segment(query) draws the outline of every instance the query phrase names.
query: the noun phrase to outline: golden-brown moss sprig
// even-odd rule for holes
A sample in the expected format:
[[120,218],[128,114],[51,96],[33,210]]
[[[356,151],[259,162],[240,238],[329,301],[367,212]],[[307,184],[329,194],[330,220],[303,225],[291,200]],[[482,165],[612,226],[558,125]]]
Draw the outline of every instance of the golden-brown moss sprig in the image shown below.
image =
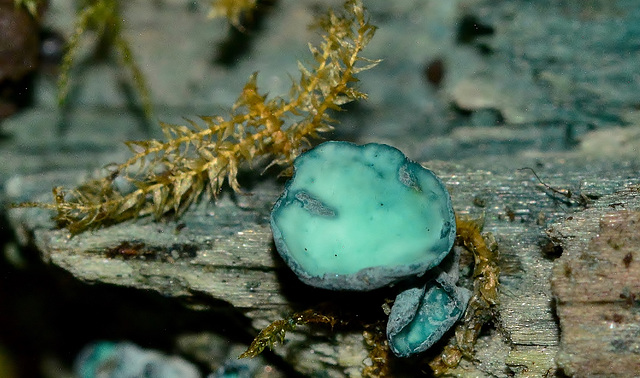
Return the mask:
[[44,0],[14,0],[15,7],[22,7],[28,11],[35,19],[39,18],[40,14],[39,14],[42,7],[46,6]]
[[265,328],[259,333],[245,352],[241,354],[238,358],[252,358],[257,356],[267,348],[272,349],[276,343],[283,344],[286,333],[294,330],[296,326],[310,324],[328,324],[332,328],[339,322],[334,316],[317,312],[316,310],[309,309],[304,311],[296,313],[285,319],[275,321]]
[[473,294],[469,302],[461,323],[456,327],[454,339],[443,350],[439,356],[432,360],[429,364],[435,376],[441,376],[456,368],[464,356],[473,361],[474,347],[483,326],[489,322],[498,318],[499,300],[498,296],[499,282],[498,251],[496,245],[489,247],[480,232],[481,227],[478,221],[456,217],[457,242],[472,252],[474,259],[474,266],[473,275],[474,281]]
[[241,24],[241,16],[250,14],[257,8],[257,0],[213,0],[211,6],[211,10],[209,14],[209,18],[226,17],[230,24],[231,24],[240,30],[244,30]]
[[388,341],[386,337],[386,327],[384,321],[379,321],[375,323],[366,325],[363,334],[364,342],[368,350],[368,362],[363,365],[362,376],[366,378],[378,378],[391,377],[389,359],[390,361],[391,352]]
[[[236,191],[241,190],[236,178],[240,165],[264,158],[270,158],[270,164],[287,168],[309,143],[309,140],[333,129],[333,121],[328,114],[329,110],[340,110],[342,104],[367,97],[352,86],[357,81],[356,74],[377,65],[378,61],[359,56],[374,34],[376,28],[368,23],[361,0],[348,0],[342,13],[331,11],[317,23],[323,32],[320,46],[309,46],[314,60],[311,66],[300,65],[300,79],[293,83],[288,98],[277,97],[269,99],[258,91],[255,73],[250,77],[228,116],[201,117],[201,122],[191,122],[187,125],[162,124],[165,140],[152,140],[128,142],[132,155],[126,162],[112,165],[109,175],[90,181],[73,190],[54,189],[55,203],[43,206],[57,210],[55,220],[72,233],[119,222],[140,215],[152,214],[159,217],[170,211],[180,213],[206,190],[215,196],[225,181]],[[81,24],[83,29],[98,9],[88,8]],[[116,0],[99,0],[94,7],[105,6]],[[127,190],[117,189],[122,186],[131,188]]]
[[[96,32],[101,45],[115,50],[121,65],[130,71],[137,92],[139,96],[146,117],[151,120],[152,114],[152,106],[148,88],[143,74],[136,62],[129,42],[122,36],[122,25],[123,19],[120,8],[120,0],[83,0],[77,12],[73,32],[69,38],[62,61],[58,82],[58,101],[62,106],[66,101],[70,88],[70,75],[71,69],[76,61],[76,56],[78,52],[80,39],[89,29]],[[20,0],[28,4],[33,1]]]

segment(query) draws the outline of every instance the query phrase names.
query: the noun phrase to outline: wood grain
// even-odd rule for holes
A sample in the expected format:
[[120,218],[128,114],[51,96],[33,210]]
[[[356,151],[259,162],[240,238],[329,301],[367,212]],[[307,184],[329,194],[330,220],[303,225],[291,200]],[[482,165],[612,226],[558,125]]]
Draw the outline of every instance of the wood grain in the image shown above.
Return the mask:
[[[514,161],[512,167],[496,164],[493,170],[437,162],[427,163],[444,181],[451,193],[457,214],[484,218],[484,232],[491,232],[499,245],[501,258],[500,319],[484,333],[477,345],[476,362],[464,360],[456,374],[504,376],[513,372],[518,376],[538,376],[555,372],[557,351],[565,371],[579,374],[588,370],[573,370],[572,353],[589,354],[576,346],[581,345],[567,318],[574,318],[579,323],[598,320],[605,327],[614,324],[620,329],[632,330],[636,318],[619,297],[622,288],[612,289],[609,299],[616,310],[588,305],[594,313],[584,313],[588,297],[568,300],[571,289],[583,294],[584,282],[569,285],[556,273],[567,257],[549,256],[547,243],[560,240],[566,254],[572,254],[571,246],[586,245],[594,235],[583,222],[597,226],[605,211],[612,212],[610,195],[626,188],[626,196],[637,201],[637,191],[628,188],[638,181],[624,165],[613,169],[603,163],[597,169],[590,163],[588,171],[578,159],[558,164],[549,162],[536,172],[555,188],[575,188],[573,197],[564,197],[544,186],[529,171],[516,169],[530,164],[526,161]],[[207,308],[223,304],[251,321],[254,332],[288,313],[334,298],[337,306],[346,306],[355,297],[310,288],[295,279],[274,251],[268,223],[269,209],[281,190],[280,184],[266,178],[255,185],[248,196],[225,194],[216,202],[203,202],[176,221],[154,222],[150,219],[142,219],[70,237],[66,231],[53,229],[46,213],[38,210],[11,210],[11,223],[38,247],[44,259],[71,272],[77,279],[158,291],[165,296],[189,299],[192,305]],[[303,374],[310,374],[320,368],[330,372],[330,376],[357,376],[367,352],[359,331],[324,333],[318,339],[317,332],[303,327],[287,336],[288,342],[274,350]],[[22,193],[46,192],[51,182],[44,182],[41,176],[19,177]],[[139,248],[140,256],[117,256],[117,248],[125,242]],[[379,309],[388,293],[365,296],[371,303],[363,311]],[[627,269],[618,255],[616,264],[628,276],[636,273],[638,262],[633,260]],[[623,343],[630,352],[638,342],[638,333],[627,332]],[[462,284],[470,286],[470,260],[463,257]],[[553,273],[559,307],[556,313],[549,279]],[[607,198],[581,204],[578,194]],[[624,251],[637,245],[637,239],[628,238]],[[638,288],[630,283],[628,293],[638,293]],[[564,332],[561,339],[558,316]],[[8,187],[19,184],[14,180]],[[603,335],[594,333],[592,339]]]

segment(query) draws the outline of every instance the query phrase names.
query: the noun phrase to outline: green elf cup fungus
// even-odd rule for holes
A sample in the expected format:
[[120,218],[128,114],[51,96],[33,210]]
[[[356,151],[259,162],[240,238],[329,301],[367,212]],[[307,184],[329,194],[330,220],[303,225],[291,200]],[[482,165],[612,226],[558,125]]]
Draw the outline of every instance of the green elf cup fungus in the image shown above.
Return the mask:
[[406,158],[403,153],[391,146],[371,143],[361,146],[346,142],[326,142],[296,158],[294,164],[295,174],[274,206],[271,215],[271,225],[277,250],[289,266],[303,282],[316,287],[337,290],[370,290],[385,286],[400,280],[421,275],[441,262],[451,249],[455,238],[455,218],[449,194],[443,184],[433,172]]
[[272,209],[271,225],[277,250],[287,264],[303,282],[316,287],[334,290],[372,290],[404,280],[410,288],[398,294],[391,311],[387,334],[392,352],[402,357],[426,350],[444,334],[461,316],[470,297],[470,291],[455,286],[458,276],[458,255],[448,260],[446,272],[439,265],[451,250],[456,236],[455,217],[450,197],[444,185],[434,173],[411,161],[400,151],[388,145],[376,144],[357,145],[345,142],[326,142],[300,156],[294,163],[295,173]]

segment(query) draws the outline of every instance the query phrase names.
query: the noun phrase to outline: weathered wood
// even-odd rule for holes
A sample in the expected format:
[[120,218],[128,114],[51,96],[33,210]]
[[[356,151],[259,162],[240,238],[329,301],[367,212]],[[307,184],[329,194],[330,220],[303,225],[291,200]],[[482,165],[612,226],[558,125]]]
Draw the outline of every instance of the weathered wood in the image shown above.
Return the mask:
[[549,234],[564,248],[563,256],[554,263],[552,282],[553,293],[557,300],[557,311],[562,332],[560,352],[557,361],[567,374],[578,376],[640,376],[640,261],[640,185],[624,191],[602,198],[592,207],[553,226]]
[[[80,280],[113,284],[157,291],[167,296],[203,298],[224,302],[251,319],[253,326],[258,329],[290,312],[313,303],[303,292],[318,293],[291,277],[273,249],[268,221],[269,210],[281,188],[267,178],[254,186],[249,196],[233,196],[226,192],[216,203],[204,202],[190,210],[179,221],[153,222],[149,219],[142,219],[71,237],[65,230],[54,230],[44,211],[17,209],[11,211],[11,223],[24,234],[32,236],[44,259],[70,272]],[[577,158],[561,164],[547,163],[538,172],[548,184],[560,188],[583,188],[567,199],[539,183],[530,170],[516,170],[530,163],[522,160],[510,162],[511,167],[496,165],[495,171],[470,169],[466,166],[435,162],[426,164],[439,174],[451,192],[458,215],[484,216],[484,231],[494,235],[500,247],[502,276],[498,327],[488,332],[478,343],[477,362],[464,361],[458,373],[473,372],[503,376],[511,370],[522,376],[533,376],[556,370],[554,355],[559,349],[559,330],[555,315],[549,278],[552,272],[553,258],[545,255],[543,247],[549,240],[545,233],[548,224],[554,223],[556,228],[571,213],[575,220],[586,205],[578,195],[603,196],[621,190],[639,181],[632,175],[633,169],[624,164],[612,170],[610,163],[591,163],[587,169]],[[320,368],[329,369],[335,377],[359,371],[367,352],[359,332],[330,334],[321,341],[307,338],[307,329],[288,336],[288,343],[275,349],[298,370],[308,374]],[[37,175],[14,178],[7,184],[8,194],[46,192],[52,183]],[[583,215],[590,219],[607,206],[599,205]],[[589,240],[589,234],[580,234],[566,243]],[[463,284],[470,284],[469,278],[463,278]],[[304,294],[291,296],[291,291]],[[377,298],[381,306],[384,298]]]

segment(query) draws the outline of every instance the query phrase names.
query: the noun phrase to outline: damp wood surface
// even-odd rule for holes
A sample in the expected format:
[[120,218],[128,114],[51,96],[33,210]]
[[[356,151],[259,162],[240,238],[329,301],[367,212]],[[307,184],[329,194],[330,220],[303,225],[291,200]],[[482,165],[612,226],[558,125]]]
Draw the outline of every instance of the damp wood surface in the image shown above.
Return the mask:
[[[457,215],[484,219],[484,233],[491,233],[499,245],[501,276],[499,319],[478,341],[475,363],[464,360],[456,374],[506,376],[510,371],[519,376],[538,376],[555,373],[558,351],[563,369],[569,371],[606,339],[611,358],[637,358],[640,337],[637,328],[637,300],[619,297],[623,292],[630,297],[640,294],[638,279],[638,238],[625,238],[623,248],[633,254],[628,267],[624,266],[624,255],[614,264],[605,264],[609,255],[600,258],[596,241],[592,241],[602,219],[637,216],[639,181],[635,164],[592,161],[587,164],[580,158],[548,159],[519,158],[503,164],[490,161],[460,163],[424,162],[441,177],[451,194]],[[71,237],[66,230],[55,230],[46,211],[18,209],[11,210],[9,219],[24,243],[36,246],[44,260],[69,272],[78,279],[90,283],[103,283],[154,291],[200,309],[223,308],[249,320],[254,332],[289,313],[333,301],[340,307],[352,301],[355,297],[311,288],[298,281],[283,263],[274,248],[269,225],[270,208],[282,189],[282,183],[265,177],[258,181],[242,196],[226,190],[217,201],[204,201],[194,206],[180,219],[157,222],[144,218]],[[274,350],[303,375],[325,369],[333,376],[357,376],[367,355],[361,332],[324,332],[319,338],[316,330],[303,327],[287,335],[287,342]],[[6,183],[5,194],[14,201],[46,197],[52,185],[74,183],[84,172],[67,171],[53,175],[16,176]],[[566,278],[566,260],[590,248],[597,267],[573,268],[573,291]],[[582,328],[583,321],[598,324],[604,334],[612,324],[623,335],[607,337]],[[373,303],[365,306],[366,311],[382,311],[383,297],[374,294],[364,297]],[[537,165],[535,171],[550,188],[540,183],[529,169],[520,168]],[[557,315],[551,289],[553,283],[559,299]],[[599,283],[602,290],[586,291],[581,288]],[[566,340],[561,341],[559,325],[565,327]],[[590,364],[574,372],[589,374]],[[606,360],[593,364],[593,369],[601,369]],[[470,267],[462,265],[462,276],[468,275]],[[626,368],[637,372],[638,366],[631,362]],[[616,289],[611,289],[608,279],[616,281]],[[629,215],[615,215],[622,210],[633,213]],[[558,245],[564,250],[561,258]]]

